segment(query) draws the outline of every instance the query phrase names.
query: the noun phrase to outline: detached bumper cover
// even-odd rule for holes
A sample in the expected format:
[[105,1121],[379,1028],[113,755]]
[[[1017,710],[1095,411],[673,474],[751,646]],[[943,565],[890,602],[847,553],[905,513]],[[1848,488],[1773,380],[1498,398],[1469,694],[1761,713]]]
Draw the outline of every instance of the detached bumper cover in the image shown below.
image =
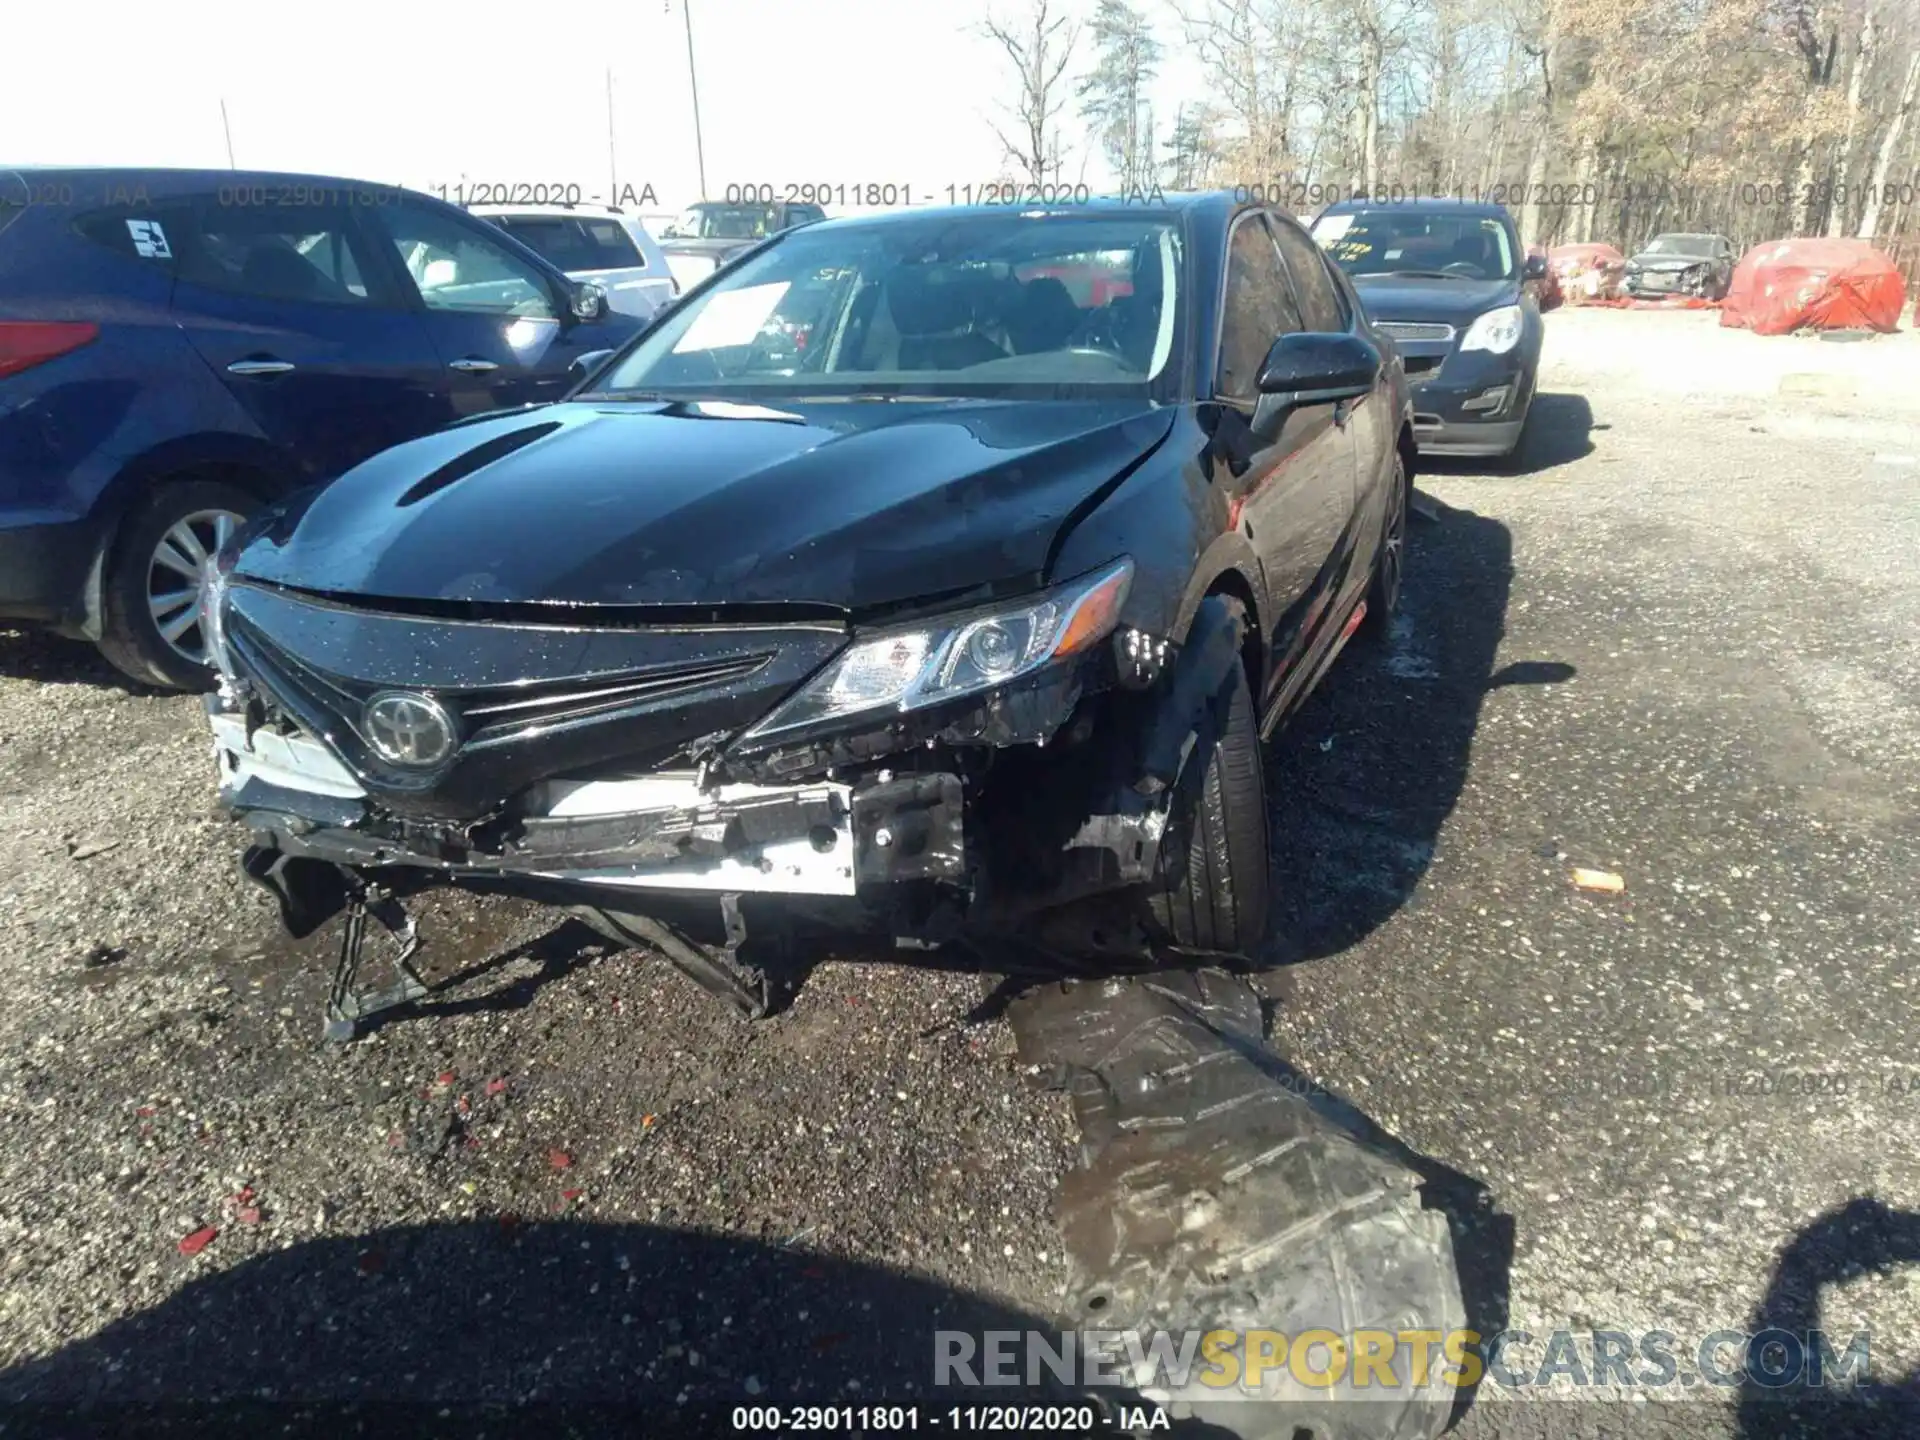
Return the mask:
[[250,738],[240,716],[220,712],[209,700],[222,803],[282,853],[360,866],[412,865],[454,876],[522,876],[626,888],[852,896],[861,881],[955,877],[963,865],[961,781],[953,775],[922,775],[860,788],[825,780],[792,786],[722,785],[702,791],[693,772],[666,772],[634,779],[547,783],[529,792],[526,814],[510,822],[465,831],[401,819],[383,812],[325,747],[308,737],[256,730]]

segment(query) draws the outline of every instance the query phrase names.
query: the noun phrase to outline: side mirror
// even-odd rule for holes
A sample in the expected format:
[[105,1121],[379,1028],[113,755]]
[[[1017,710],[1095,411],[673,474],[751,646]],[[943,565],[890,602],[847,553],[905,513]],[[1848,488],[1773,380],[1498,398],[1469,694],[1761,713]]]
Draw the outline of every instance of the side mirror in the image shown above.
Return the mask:
[[606,292],[598,284],[580,283],[573,286],[570,309],[573,316],[578,321],[592,321],[601,319],[607,314],[609,306]]
[[615,353],[614,349],[608,348],[585,352],[575,358],[569,366],[569,372],[580,379],[593,372],[609,357]]
[[1546,278],[1548,267],[1547,259],[1544,255],[1530,254],[1525,259],[1523,270],[1524,278],[1528,280],[1540,280]]
[[1304,332],[1282,335],[1270,349],[1256,384],[1261,395],[1275,397],[1290,405],[1330,402],[1360,397],[1372,391],[1381,363],[1380,351],[1364,340],[1352,334]]

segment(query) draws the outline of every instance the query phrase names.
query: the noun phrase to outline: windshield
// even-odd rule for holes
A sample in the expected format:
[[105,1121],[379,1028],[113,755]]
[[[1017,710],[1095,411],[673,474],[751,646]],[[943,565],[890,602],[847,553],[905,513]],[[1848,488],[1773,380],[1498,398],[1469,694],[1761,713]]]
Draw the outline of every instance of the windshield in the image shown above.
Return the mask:
[[744,393],[805,395],[870,394],[1030,397],[1070,393],[1146,396],[1172,370],[1181,249],[1174,221],[1164,216],[1093,217],[992,214],[794,231],[687,301],[612,368],[600,390],[678,395]]
[[684,212],[665,232],[665,238],[702,239],[761,239],[776,230],[774,207],[767,205],[697,205]]
[[645,267],[645,261],[620,223],[615,218],[525,215],[488,217],[492,222],[563,271],[572,272]]
[[1647,244],[1644,254],[1712,257],[1716,250],[1715,238],[1707,235],[1674,233],[1657,236]]
[[1313,225],[1313,236],[1346,273],[1352,276],[1407,274],[1481,281],[1511,279],[1516,273],[1515,247],[1509,227],[1499,216],[1422,211],[1408,208],[1324,215]]

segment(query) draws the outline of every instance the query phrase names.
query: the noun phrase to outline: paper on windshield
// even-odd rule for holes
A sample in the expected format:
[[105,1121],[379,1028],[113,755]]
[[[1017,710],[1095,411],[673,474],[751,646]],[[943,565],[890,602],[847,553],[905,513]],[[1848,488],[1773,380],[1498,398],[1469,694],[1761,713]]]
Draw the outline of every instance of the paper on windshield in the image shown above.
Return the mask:
[[783,281],[716,293],[709,297],[699,314],[673,347],[675,353],[748,345],[753,342],[791,285]]
[[1322,217],[1314,226],[1312,232],[1313,238],[1323,245],[1344,236],[1353,225],[1355,217],[1350,214],[1338,214]]

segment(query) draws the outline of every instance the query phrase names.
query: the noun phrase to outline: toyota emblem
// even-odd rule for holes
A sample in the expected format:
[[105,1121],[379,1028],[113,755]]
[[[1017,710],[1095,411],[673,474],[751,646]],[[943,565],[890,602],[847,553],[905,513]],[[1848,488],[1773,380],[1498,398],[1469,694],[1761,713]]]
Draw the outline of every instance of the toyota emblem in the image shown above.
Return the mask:
[[374,695],[364,708],[364,729],[369,744],[380,757],[391,764],[412,767],[430,767],[441,763],[452,753],[455,743],[455,724],[447,709],[431,696],[415,692],[389,691]]

